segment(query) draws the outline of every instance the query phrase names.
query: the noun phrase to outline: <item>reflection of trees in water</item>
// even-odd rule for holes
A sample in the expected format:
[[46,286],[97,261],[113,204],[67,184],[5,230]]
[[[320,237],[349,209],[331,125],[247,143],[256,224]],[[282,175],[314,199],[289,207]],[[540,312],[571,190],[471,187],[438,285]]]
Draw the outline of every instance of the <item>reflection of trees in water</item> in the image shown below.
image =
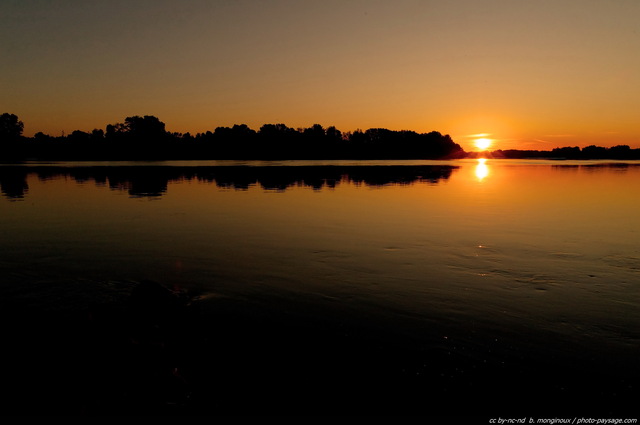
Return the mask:
[[6,168],[0,167],[0,192],[8,199],[16,200],[23,199],[28,190],[27,175],[27,170],[18,168],[19,169]]
[[53,180],[61,177],[70,178],[79,183],[93,182],[98,186],[108,186],[111,190],[127,191],[131,197],[159,197],[166,193],[169,182],[189,180],[207,182],[221,188],[237,190],[247,190],[251,187],[260,187],[265,190],[284,191],[293,187],[307,187],[317,190],[335,187],[342,182],[375,187],[390,185],[407,185],[418,183],[436,184],[440,181],[448,179],[457,166],[443,165],[370,165],[360,166],[221,166],[217,167],[133,166],[57,167],[53,166],[35,167],[11,167],[3,168],[0,174],[0,184],[6,197],[11,198],[23,198],[27,188],[27,173],[34,173],[42,180]]
[[245,190],[254,184],[266,190],[274,190],[283,191],[292,187],[308,187],[318,191],[324,188],[333,188],[342,182],[361,184],[374,187],[395,184],[410,184],[422,182],[436,183],[443,179],[448,179],[456,167],[452,166],[267,166],[263,167],[223,167],[212,169],[208,172],[198,173],[197,178],[215,183],[219,187],[230,188],[238,190]]

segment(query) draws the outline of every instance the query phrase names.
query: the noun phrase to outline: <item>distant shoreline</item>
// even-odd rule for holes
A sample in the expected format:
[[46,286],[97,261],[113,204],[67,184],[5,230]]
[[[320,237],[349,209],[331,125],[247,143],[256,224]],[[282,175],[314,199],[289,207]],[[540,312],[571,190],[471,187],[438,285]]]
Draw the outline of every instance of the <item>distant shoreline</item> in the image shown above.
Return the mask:
[[[145,163],[149,165],[156,165],[153,163],[174,162],[186,163],[213,162],[249,163],[258,162],[265,166],[273,166],[269,164],[286,164],[290,162],[303,162],[303,165],[296,164],[295,166],[319,166],[313,162],[319,162],[321,166],[335,166],[331,162],[345,162],[359,166],[367,165],[371,162],[390,163],[390,165],[382,164],[378,165],[386,167],[397,165],[398,161],[431,161],[442,162],[469,159],[564,161],[640,161],[640,152],[633,152],[628,155],[592,156],[588,155],[558,156],[549,151],[542,151],[534,155],[528,155],[526,151],[516,150],[504,155],[501,151],[471,152],[459,157],[426,158],[414,157],[392,157],[388,158],[374,157],[321,157],[317,158],[301,157],[264,158],[258,157],[225,157],[221,158],[199,157],[154,157],[145,159],[137,157],[108,157],[102,158],[94,157],[41,156],[19,157],[5,157],[0,154],[0,166],[41,165],[48,163],[55,165],[66,162],[73,163],[96,163],[89,166],[119,166],[123,163],[131,162],[136,163]],[[242,165],[230,165],[218,164],[218,166],[237,167]],[[247,163],[246,167],[256,167]]]
[[511,159],[580,159],[640,160],[640,148],[633,149],[626,145],[619,145],[608,148],[592,145],[581,148],[577,146],[558,147],[547,151],[509,149],[478,152],[467,152],[447,134],[434,131],[423,133],[407,130],[398,131],[381,128],[343,132],[332,126],[325,128],[318,123],[306,128],[291,128],[281,123],[263,125],[257,132],[243,123],[232,127],[218,127],[214,130],[196,134],[167,132],[164,123],[156,117],[147,115],[126,117],[122,123],[108,124],[104,130],[98,129],[88,132],[76,130],[67,135],[52,136],[39,132],[32,137],[22,136],[24,125],[15,114],[3,113],[0,117],[0,161],[52,160],[57,161],[181,160],[248,160],[271,161],[294,160],[439,160],[487,157]]

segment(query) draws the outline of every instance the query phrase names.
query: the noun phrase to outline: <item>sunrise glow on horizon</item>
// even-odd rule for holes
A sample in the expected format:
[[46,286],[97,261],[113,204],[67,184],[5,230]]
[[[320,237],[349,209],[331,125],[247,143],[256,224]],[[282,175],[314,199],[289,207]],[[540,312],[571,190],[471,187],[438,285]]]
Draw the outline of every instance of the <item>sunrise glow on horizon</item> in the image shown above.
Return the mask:
[[[640,2],[629,0],[610,2],[571,0],[564,1],[516,2],[505,0],[433,2],[396,1],[392,2],[270,2],[140,1],[132,3],[121,0],[110,2],[5,2],[0,5],[0,35],[3,39],[0,89],[3,93],[0,113],[15,113],[24,123],[25,137],[40,132],[56,136],[78,130],[100,129],[134,115],[154,115],[166,123],[167,131],[194,134],[243,123],[256,130],[265,124],[282,123],[294,129],[318,124],[347,132],[377,128],[448,134],[467,151],[490,149],[550,149],[563,146],[612,146],[624,144],[640,149],[640,61],[636,19],[640,14]],[[480,147],[478,130],[492,135]]]

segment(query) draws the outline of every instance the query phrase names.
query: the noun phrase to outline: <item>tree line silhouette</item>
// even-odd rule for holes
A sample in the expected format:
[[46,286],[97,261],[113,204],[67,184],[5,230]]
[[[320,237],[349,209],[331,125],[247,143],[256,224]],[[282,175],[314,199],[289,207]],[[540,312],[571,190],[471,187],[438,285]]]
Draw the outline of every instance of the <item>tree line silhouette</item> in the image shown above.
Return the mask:
[[[640,159],[640,149],[633,149],[626,145],[618,145],[611,147],[603,147],[592,145],[581,148],[577,146],[573,147],[560,147],[549,150],[519,150],[515,149],[507,150],[497,150],[487,153],[493,158],[516,159],[556,159],[579,160],[603,159],[622,160],[636,160]],[[473,157],[483,155],[485,153],[470,153],[466,157]]]
[[98,129],[88,132],[76,130],[69,134],[55,137],[39,132],[32,137],[22,137],[23,124],[15,114],[4,113],[0,118],[0,159],[11,160],[39,159],[68,160],[165,160],[216,159],[255,160],[316,159],[446,159],[461,158],[466,155],[463,149],[448,136],[435,131],[427,133],[419,133],[407,130],[395,131],[382,128],[371,128],[365,131],[343,132],[332,126],[327,128],[315,123],[312,127],[295,129],[282,124],[265,124],[257,131],[250,128],[245,124],[237,124],[231,127],[218,127],[214,130],[196,134],[168,132],[163,122],[156,117],[148,115],[127,117],[122,123],[108,124],[104,130]]
[[495,158],[520,159],[640,159],[640,149],[632,149],[627,145],[619,145],[607,148],[593,145],[583,147],[559,147],[549,150],[498,150],[483,152],[467,152],[449,136],[436,131],[421,133],[408,130],[395,131],[383,128],[371,128],[364,131],[342,132],[333,126],[325,128],[318,123],[306,128],[291,128],[283,124],[265,124],[256,131],[244,124],[237,124],[230,127],[218,127],[214,130],[196,134],[168,132],[163,121],[152,115],[126,117],[123,122],[106,125],[105,130],[95,129],[90,132],[76,130],[67,135],[53,136],[38,132],[32,137],[22,136],[24,125],[15,114],[5,113],[0,116],[0,160],[10,161],[33,160],[153,160],[232,159],[237,160],[342,159],[455,159],[488,156]]

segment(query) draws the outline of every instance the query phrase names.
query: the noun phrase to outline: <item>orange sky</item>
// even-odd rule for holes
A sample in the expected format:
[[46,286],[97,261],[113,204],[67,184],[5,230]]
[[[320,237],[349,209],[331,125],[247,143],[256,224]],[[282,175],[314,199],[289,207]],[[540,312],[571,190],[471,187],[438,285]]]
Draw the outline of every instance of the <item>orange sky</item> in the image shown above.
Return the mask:
[[156,115],[170,131],[195,133],[243,123],[257,130],[264,123],[283,123],[296,129],[317,123],[347,131],[376,127],[448,134],[466,150],[474,150],[473,135],[486,134],[495,149],[551,149],[555,147],[626,144],[640,149],[640,28],[637,24],[640,2],[633,0],[571,0],[333,1],[165,1],[55,2],[35,0],[0,2],[0,112],[16,113],[25,125],[25,136],[40,131],[51,135],[100,128],[133,115]]

